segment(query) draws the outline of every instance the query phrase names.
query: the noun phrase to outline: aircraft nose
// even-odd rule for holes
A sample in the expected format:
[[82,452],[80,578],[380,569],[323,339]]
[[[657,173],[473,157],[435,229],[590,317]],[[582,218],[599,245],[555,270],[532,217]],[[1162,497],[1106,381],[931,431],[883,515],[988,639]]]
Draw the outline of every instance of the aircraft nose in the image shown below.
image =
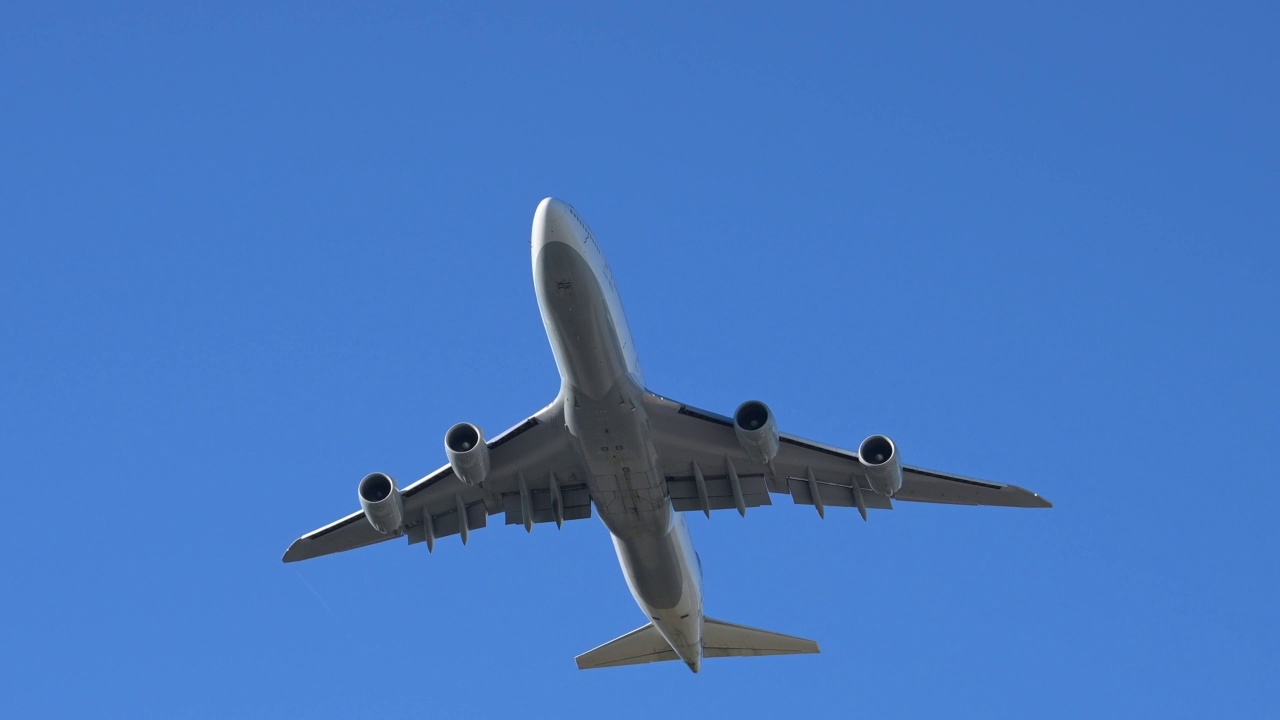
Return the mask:
[[572,222],[572,211],[568,204],[563,201],[553,197],[548,197],[540,202],[535,213],[535,228],[539,225],[557,235]]
[[539,204],[535,213],[535,217],[539,215],[554,217],[559,218],[568,213],[568,205],[563,201],[554,197],[545,197]]
[[541,248],[548,243],[555,242],[572,243],[576,236],[576,224],[571,209],[568,204],[554,197],[547,197],[539,203],[534,216],[532,228],[531,247],[535,261]]

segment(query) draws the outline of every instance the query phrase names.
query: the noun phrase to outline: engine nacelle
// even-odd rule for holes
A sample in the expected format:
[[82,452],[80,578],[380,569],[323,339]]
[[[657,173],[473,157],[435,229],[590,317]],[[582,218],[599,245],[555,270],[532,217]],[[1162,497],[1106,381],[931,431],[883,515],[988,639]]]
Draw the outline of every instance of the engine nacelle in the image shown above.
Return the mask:
[[454,474],[464,482],[473,486],[482,484],[488,476],[490,469],[489,449],[484,440],[482,431],[475,425],[463,422],[452,426],[445,434],[445,451]]
[[858,450],[859,459],[872,489],[883,496],[892,497],[901,487],[903,482],[902,467],[895,445],[888,437],[881,435],[872,435],[862,442]]
[[776,456],[779,450],[779,436],[773,416],[769,408],[762,401],[745,401],[734,413],[734,429],[740,444],[748,456],[756,462],[768,465]]
[[367,519],[375,529],[384,534],[397,534],[403,525],[403,504],[401,495],[394,479],[383,473],[371,473],[361,480],[358,487],[358,493],[361,506]]

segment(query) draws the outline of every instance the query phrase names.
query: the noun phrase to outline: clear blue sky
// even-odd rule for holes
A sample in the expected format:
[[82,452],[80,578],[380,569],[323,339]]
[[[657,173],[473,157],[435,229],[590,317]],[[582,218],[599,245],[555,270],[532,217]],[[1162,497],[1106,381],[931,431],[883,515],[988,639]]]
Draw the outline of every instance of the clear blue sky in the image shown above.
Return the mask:
[[[8,2],[0,11],[0,466],[7,517],[0,532],[0,701],[4,715],[227,718],[613,716],[1114,717],[1276,717],[1280,709],[1277,603],[1278,265],[1280,258],[1280,13],[1274,3],[1073,3],[1048,11],[1025,4],[646,4],[645,8],[547,3],[516,10],[468,3],[303,3],[103,4]],[[708,615],[819,639],[821,656],[711,661],[696,678],[678,663],[579,673],[571,658],[642,623],[598,520],[533,531],[495,525],[435,551],[393,543],[286,567],[278,558],[294,538],[356,508],[356,481],[376,469],[410,481],[441,465],[443,430],[464,419],[497,433],[547,402],[559,386],[532,292],[527,244],[534,205],[547,194],[566,198],[590,221],[611,261],[653,390],[721,413],[752,397],[770,402],[785,431],[847,447],[876,431],[895,437],[908,463],[1024,485],[1056,502],[1049,512],[909,505],[871,515],[778,505],[690,521],[705,566]]]

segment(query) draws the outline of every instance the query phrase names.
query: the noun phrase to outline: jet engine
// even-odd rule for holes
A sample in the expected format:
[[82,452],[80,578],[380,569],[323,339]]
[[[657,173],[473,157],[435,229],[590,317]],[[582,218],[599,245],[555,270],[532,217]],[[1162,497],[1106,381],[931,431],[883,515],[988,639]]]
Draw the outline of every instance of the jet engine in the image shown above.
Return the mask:
[[375,529],[384,534],[394,534],[399,532],[403,524],[403,504],[401,495],[394,479],[383,473],[371,473],[361,480],[358,487],[358,493],[361,506],[367,519]]
[[484,440],[482,431],[475,425],[466,422],[456,424],[447,431],[445,437],[446,454],[455,475],[464,482],[473,486],[482,484],[487,477],[490,469],[489,449]]
[[734,415],[734,429],[740,444],[748,456],[756,462],[768,465],[779,452],[779,436],[773,416],[767,405],[759,401],[748,401],[739,406]]
[[891,497],[901,488],[903,480],[902,468],[895,444],[887,437],[882,435],[872,435],[862,442],[858,450],[859,459],[872,489],[883,496]]

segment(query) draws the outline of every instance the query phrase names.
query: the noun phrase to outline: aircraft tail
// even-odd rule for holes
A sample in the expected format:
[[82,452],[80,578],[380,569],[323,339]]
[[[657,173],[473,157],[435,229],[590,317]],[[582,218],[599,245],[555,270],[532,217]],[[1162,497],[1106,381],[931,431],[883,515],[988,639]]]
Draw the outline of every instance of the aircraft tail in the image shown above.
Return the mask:
[[654,625],[650,623],[629,633],[580,655],[575,658],[579,669],[587,669],[647,663],[680,659]]
[[[808,654],[821,652],[815,641],[706,618],[703,625],[703,654],[704,658],[721,657]],[[651,623],[576,657],[578,669],[588,669],[648,663],[680,659],[655,626]]]
[[704,657],[764,656],[769,655],[814,654],[821,652],[816,641],[706,618],[704,622],[703,635]]

